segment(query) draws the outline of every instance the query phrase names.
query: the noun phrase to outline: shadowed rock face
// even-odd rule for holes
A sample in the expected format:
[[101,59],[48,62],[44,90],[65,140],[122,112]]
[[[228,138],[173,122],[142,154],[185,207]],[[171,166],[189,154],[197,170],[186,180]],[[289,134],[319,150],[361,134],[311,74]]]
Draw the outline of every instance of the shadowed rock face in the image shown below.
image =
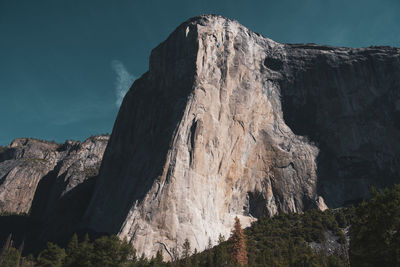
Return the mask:
[[138,252],[151,256],[161,248],[169,255],[188,238],[193,248],[204,250],[210,237],[214,243],[220,233],[228,237],[235,216],[239,217],[245,226],[260,216],[271,216],[279,212],[299,212],[312,207],[326,208],[324,201],[332,208],[367,196],[370,185],[384,186],[398,182],[399,161],[400,53],[398,48],[380,47],[356,49],[312,45],[290,45],[278,43],[250,31],[237,22],[218,16],[206,15],[189,20],[181,25],[161,44],[151,52],[149,71],[135,82],[122,103],[104,158],[93,198],[85,216],[89,227],[95,231],[115,233],[130,240]]
[[318,193],[322,195],[329,207],[338,207],[349,202],[356,202],[368,196],[370,185],[378,187],[389,186],[400,181],[399,173],[400,165],[400,49],[388,47],[374,47],[359,49],[340,48],[311,45],[307,46],[295,45],[287,45],[282,71],[283,77],[279,82],[281,90],[283,111],[285,122],[296,134],[308,136],[320,150],[317,160],[318,166]]
[[74,188],[89,178],[97,176],[99,167],[108,141],[108,136],[94,136],[82,142],[74,141],[68,141],[61,145],[56,143],[29,138],[25,138],[15,139],[8,147],[4,147],[0,153],[0,212],[12,213],[13,214],[30,213],[31,216],[42,217],[46,217],[46,213]]
[[[16,244],[25,243],[24,253],[39,252],[49,240],[65,246],[74,232],[80,232],[81,220],[93,193],[94,185],[109,136],[93,136],[83,142],[73,141],[68,141],[62,144],[29,138],[15,139],[9,146],[0,148],[0,212],[14,215],[0,217],[0,243],[11,233]],[[29,216],[19,216],[24,213]]]
[[54,143],[32,139],[21,138],[15,140],[7,147],[3,148],[0,157],[0,209],[1,213],[28,213],[30,209],[38,183],[44,176],[56,166],[57,160],[55,155],[58,145]]

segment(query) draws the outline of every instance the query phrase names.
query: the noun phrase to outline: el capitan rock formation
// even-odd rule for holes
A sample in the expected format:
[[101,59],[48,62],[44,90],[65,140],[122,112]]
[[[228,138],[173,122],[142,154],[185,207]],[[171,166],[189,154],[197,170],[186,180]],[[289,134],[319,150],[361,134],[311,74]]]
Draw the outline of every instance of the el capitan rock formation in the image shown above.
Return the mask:
[[34,139],[16,139],[8,147],[0,148],[0,212],[16,214],[30,213],[20,224],[14,224],[12,215],[0,219],[1,237],[7,236],[9,231],[4,225],[23,229],[19,239],[27,238],[27,246],[36,247],[38,242],[66,240],[75,231],[91,231],[115,234],[130,241],[140,254],[152,256],[161,248],[166,258],[188,238],[193,249],[204,250],[210,238],[214,245],[220,233],[227,238],[237,215],[244,227],[261,216],[271,216],[279,212],[299,212],[311,208],[335,208],[367,197],[371,185],[381,187],[400,182],[400,49],[391,47],[348,48],[305,44],[281,44],[253,32],[236,22],[216,15],[205,15],[187,20],[151,53],[149,71],[135,81],[123,101],[108,144],[108,136],[91,137],[83,142],[69,141],[62,145]]
[[214,243],[220,233],[228,237],[236,215],[245,226],[260,216],[271,216],[279,212],[299,212],[312,207],[326,208],[324,201],[331,207],[336,207],[368,196],[369,185],[384,186],[399,181],[400,152],[400,49],[391,47],[347,48],[326,46],[281,44],[253,32],[236,22],[219,16],[207,15],[191,19],[181,25],[151,53],[149,69],[140,79],[136,80],[122,103],[102,164],[93,197],[85,216],[87,227],[99,232],[117,233],[122,238],[127,238],[139,252],[151,257],[161,248],[168,256],[188,238],[193,248],[204,250],[210,237]]

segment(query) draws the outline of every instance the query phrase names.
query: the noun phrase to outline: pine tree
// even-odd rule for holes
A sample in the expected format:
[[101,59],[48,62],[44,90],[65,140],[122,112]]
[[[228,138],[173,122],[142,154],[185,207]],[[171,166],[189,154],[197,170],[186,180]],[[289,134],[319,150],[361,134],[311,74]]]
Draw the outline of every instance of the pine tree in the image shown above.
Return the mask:
[[121,259],[122,262],[136,262],[137,260],[136,251],[128,241],[126,237],[120,242],[119,251],[119,252]]
[[238,217],[235,217],[235,222],[234,227],[231,233],[232,254],[232,258],[236,264],[244,265],[244,266],[248,265],[248,260],[245,241],[245,236],[241,227],[240,221]]
[[213,267],[214,265],[213,253],[212,248],[212,242],[210,237],[209,237],[207,249],[206,256],[206,261],[205,266],[208,267]]
[[20,267],[34,267],[36,265],[36,261],[35,257],[31,254],[29,254],[29,255],[23,258],[23,265]]
[[183,258],[188,258],[190,256],[191,252],[191,246],[189,240],[186,238],[184,242],[182,248],[183,246],[183,255],[182,253]]
[[209,250],[213,247],[212,244],[211,237],[209,237],[207,249],[209,249]]
[[182,246],[183,250],[182,255],[185,266],[191,266],[191,262],[190,258],[191,252],[191,246],[189,240],[186,238]]
[[67,256],[65,260],[64,266],[69,267],[87,267],[92,266],[91,261],[92,263],[93,253],[93,246],[90,242],[89,237],[86,233],[82,242],[78,243],[78,239],[76,234],[74,234],[71,239],[67,246]]
[[[157,252],[155,257],[152,257],[149,263],[149,266],[154,267],[162,267],[163,265],[163,260],[162,251],[160,248]],[[138,264],[140,265],[138,266],[144,266],[142,265]]]
[[148,261],[143,252],[141,256],[139,259],[137,264],[139,265],[137,266],[146,266],[148,265]]
[[63,263],[66,256],[65,250],[61,248],[57,245],[49,242],[48,244],[47,242],[47,248],[40,253],[38,257],[38,262],[39,266],[48,267],[59,267],[63,266]]
[[193,267],[198,267],[199,265],[199,257],[197,249],[195,247],[194,252],[192,256],[192,261],[191,263]]
[[67,257],[66,257],[64,265],[68,267],[71,266],[77,266],[77,263],[80,259],[78,248],[79,246],[77,234],[75,233],[72,237],[70,241],[67,246],[66,251]]
[[78,241],[78,237],[76,233],[74,233],[70,241],[67,246],[66,251],[67,255],[70,256],[75,252],[79,245]]
[[109,236],[103,236],[97,239],[93,243],[93,253],[92,262],[94,266],[118,266],[122,264],[127,261],[131,254],[131,251],[121,251],[121,247],[122,243],[120,239],[114,235]]

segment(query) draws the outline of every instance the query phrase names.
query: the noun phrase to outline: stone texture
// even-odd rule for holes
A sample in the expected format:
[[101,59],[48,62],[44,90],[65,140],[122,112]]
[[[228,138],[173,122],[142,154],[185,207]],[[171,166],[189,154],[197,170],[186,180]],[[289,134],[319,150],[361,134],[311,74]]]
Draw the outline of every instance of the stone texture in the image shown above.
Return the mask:
[[135,82],[122,103],[103,162],[93,198],[86,214],[87,225],[96,231],[118,233],[121,238],[128,238],[139,252],[151,257],[161,247],[168,256],[188,238],[193,247],[201,251],[207,246],[209,238],[215,243],[219,234],[228,236],[236,215],[245,227],[259,216],[271,216],[279,212],[300,212],[309,208],[336,207],[368,196],[369,185],[388,185],[398,181],[399,162],[398,97],[400,79],[399,48],[377,47],[355,49],[313,45],[296,45],[280,44],[247,29],[237,22],[218,16],[206,15],[189,20],[181,25],[151,53],[149,71]]
[[47,211],[74,188],[89,178],[96,176],[101,162],[106,145],[108,141],[108,136],[97,136],[86,139],[84,142],[72,141],[68,141],[61,145],[51,142],[28,138],[22,138],[16,139],[7,147],[2,147],[0,155],[0,213],[6,213],[18,214],[25,213],[32,213],[33,208],[36,217],[39,209],[42,214],[39,216],[48,216],[43,213]]
[[286,51],[280,72],[284,75],[279,82],[281,90],[283,113],[286,124],[297,134],[308,136],[320,150],[317,158],[318,168],[318,191],[329,207],[334,208],[368,197],[370,186],[383,187],[400,182],[400,131],[400,49],[389,47],[372,47],[355,49],[313,45],[286,45]]
[[[84,213],[91,198],[98,171],[108,140],[109,136],[93,136],[83,142],[73,141],[67,141],[63,144],[28,138],[15,139],[8,147],[2,147],[0,151],[0,212],[14,215],[0,217],[0,240],[5,240],[10,233],[12,233],[14,241],[25,244],[25,253],[37,253],[44,248],[48,241],[55,242],[65,246],[73,233],[83,231],[80,224]],[[25,213],[29,216],[17,216]]]
[[58,145],[54,143],[30,139],[20,138],[22,139],[15,139],[8,147],[4,148],[0,158],[1,159],[0,166],[0,208],[1,212],[16,213],[29,213],[38,183],[46,174],[56,166],[57,161],[55,152],[57,149]]

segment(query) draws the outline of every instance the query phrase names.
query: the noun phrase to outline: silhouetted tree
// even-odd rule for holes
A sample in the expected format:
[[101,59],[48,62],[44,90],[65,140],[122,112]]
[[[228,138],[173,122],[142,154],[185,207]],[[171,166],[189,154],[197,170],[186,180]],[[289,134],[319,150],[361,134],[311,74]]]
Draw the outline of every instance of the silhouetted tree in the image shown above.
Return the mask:
[[245,236],[241,227],[240,221],[238,217],[235,217],[235,222],[234,227],[231,233],[232,254],[232,258],[235,264],[246,265],[248,264],[248,260],[246,248],[246,243]]
[[184,257],[182,258],[188,258],[190,256],[191,252],[191,246],[189,240],[186,238],[182,246],[183,250],[182,256]]
[[207,249],[211,249],[213,246],[212,247],[212,242],[211,237],[209,237],[208,242]]

